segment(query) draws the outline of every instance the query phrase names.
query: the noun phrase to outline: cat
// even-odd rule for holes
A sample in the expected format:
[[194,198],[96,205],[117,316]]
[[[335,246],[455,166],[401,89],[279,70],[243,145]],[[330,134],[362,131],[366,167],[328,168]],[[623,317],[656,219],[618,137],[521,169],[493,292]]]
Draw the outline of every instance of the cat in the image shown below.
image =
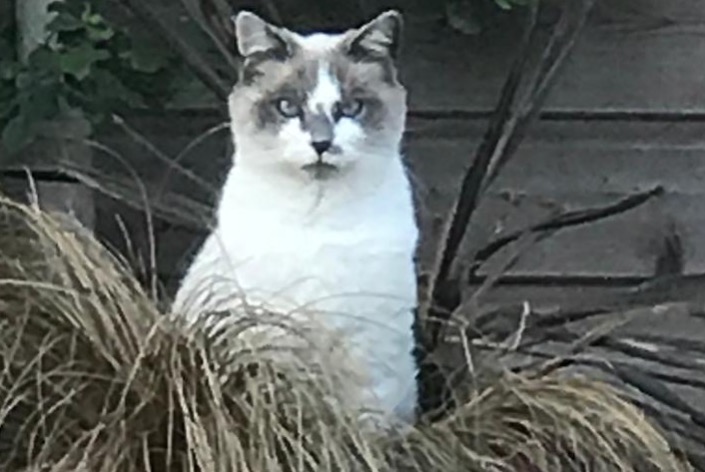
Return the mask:
[[361,406],[408,424],[417,419],[417,365],[414,354],[415,338],[412,329],[417,292],[414,258],[418,236],[410,184],[400,152],[406,117],[406,90],[398,80],[397,62],[403,23],[401,13],[390,9],[358,28],[339,33],[317,33],[303,35],[272,24],[245,10],[234,17],[237,46],[243,59],[238,82],[233,87],[228,103],[235,158],[228,174],[217,206],[215,227],[188,268],[174,299],[172,311],[190,316],[235,305],[235,293],[283,311],[316,313],[316,320],[331,330],[344,333],[342,342],[351,349],[348,363],[361,366],[364,382]]

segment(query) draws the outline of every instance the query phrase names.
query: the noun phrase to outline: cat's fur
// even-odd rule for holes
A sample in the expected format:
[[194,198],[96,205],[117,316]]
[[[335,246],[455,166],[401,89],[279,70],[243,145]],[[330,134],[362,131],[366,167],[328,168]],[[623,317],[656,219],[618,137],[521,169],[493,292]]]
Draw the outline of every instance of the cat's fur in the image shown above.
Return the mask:
[[[239,50],[245,58],[238,83],[234,87],[228,104],[236,153],[219,202],[216,225],[185,276],[174,302],[173,311],[193,315],[209,310],[229,308],[227,300],[238,293],[283,312],[297,310],[311,312],[327,328],[342,331],[351,355],[346,364],[359,365],[368,383],[363,389],[361,405],[409,422],[415,419],[417,403],[417,367],[414,357],[413,314],[417,293],[413,256],[418,238],[409,182],[400,157],[400,143],[405,125],[406,91],[397,80],[395,64],[401,26],[401,14],[389,10],[362,27],[339,34],[315,34],[304,36],[267,23],[250,12],[240,12],[235,21]],[[280,97],[290,101],[278,104]]]

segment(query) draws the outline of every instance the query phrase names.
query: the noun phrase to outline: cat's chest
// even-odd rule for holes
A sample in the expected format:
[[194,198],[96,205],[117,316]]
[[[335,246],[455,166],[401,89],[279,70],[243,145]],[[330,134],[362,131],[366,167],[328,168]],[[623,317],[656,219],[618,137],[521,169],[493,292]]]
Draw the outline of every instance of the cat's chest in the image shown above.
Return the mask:
[[328,231],[319,229],[270,226],[254,232],[230,232],[215,233],[211,242],[212,260],[228,261],[227,271],[235,278],[240,288],[252,297],[269,300],[276,299],[298,305],[314,303],[332,306],[351,303],[343,299],[379,297],[401,297],[406,299],[415,294],[415,279],[413,261],[415,235],[391,230]]

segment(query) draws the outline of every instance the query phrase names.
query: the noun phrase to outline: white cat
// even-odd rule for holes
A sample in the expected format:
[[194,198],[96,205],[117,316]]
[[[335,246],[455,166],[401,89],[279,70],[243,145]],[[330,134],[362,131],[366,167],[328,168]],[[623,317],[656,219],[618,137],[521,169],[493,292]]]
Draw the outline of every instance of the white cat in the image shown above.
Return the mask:
[[418,238],[409,183],[399,150],[405,124],[406,92],[397,80],[395,63],[402,23],[400,14],[389,10],[362,27],[339,34],[315,34],[304,36],[270,24],[250,12],[241,12],[235,19],[238,47],[244,59],[239,81],[234,87],[228,104],[236,153],[217,208],[217,223],[183,279],[172,310],[194,317],[208,310],[232,308],[238,295],[284,312],[299,310],[316,314],[316,321],[333,330],[342,330],[344,343],[350,350],[349,366],[360,365],[367,382],[362,389],[361,405],[406,422],[415,421],[417,405],[417,365],[413,352],[415,341],[412,328],[417,291],[413,257]]

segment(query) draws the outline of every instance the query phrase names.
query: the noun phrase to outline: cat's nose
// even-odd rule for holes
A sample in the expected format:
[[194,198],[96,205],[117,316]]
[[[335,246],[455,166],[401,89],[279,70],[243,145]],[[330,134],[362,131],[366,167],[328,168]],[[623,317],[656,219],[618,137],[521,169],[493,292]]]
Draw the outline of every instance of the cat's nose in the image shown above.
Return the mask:
[[325,152],[330,149],[331,145],[332,145],[332,141],[328,140],[319,140],[315,141],[312,141],[311,144],[314,149],[319,156],[320,156]]

